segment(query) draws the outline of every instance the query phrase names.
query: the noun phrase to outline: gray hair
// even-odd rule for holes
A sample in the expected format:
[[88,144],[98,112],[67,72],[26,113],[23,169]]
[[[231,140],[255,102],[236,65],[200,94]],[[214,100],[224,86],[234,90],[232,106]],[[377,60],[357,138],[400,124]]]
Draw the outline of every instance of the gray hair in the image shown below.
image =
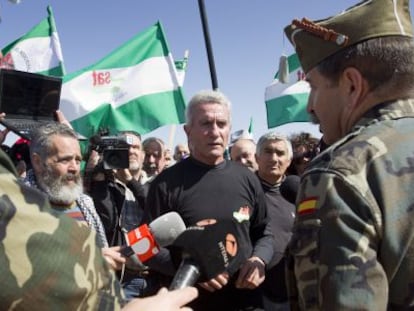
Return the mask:
[[206,103],[215,103],[221,105],[229,111],[229,122],[231,125],[231,103],[229,99],[221,92],[217,90],[202,90],[195,94],[191,99],[186,109],[186,124],[191,125],[194,109],[196,106]]
[[37,128],[32,132],[32,136],[30,144],[30,152],[31,158],[34,153],[39,155],[43,159],[47,158],[51,151],[52,146],[51,137],[53,135],[57,135],[65,137],[69,137],[78,140],[78,138],[76,134],[71,128],[64,124],[58,123],[48,123]]
[[158,144],[164,154],[166,147],[164,141],[162,139],[155,137],[147,137],[142,143],[143,149],[145,149],[149,144],[154,143]]
[[289,139],[285,135],[277,133],[278,132],[270,132],[261,136],[258,141],[256,147],[256,155],[260,155],[263,150],[264,145],[268,142],[271,141],[283,141],[285,144],[287,151],[288,158],[291,160],[293,157],[293,152],[292,145]]

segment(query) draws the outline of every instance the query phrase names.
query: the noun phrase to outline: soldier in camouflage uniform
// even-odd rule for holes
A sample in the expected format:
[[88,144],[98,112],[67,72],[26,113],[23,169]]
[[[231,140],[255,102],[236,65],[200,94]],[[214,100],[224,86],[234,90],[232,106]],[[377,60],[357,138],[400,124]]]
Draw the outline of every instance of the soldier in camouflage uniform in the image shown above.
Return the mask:
[[292,239],[289,248],[289,285],[292,310],[402,310],[414,308],[414,64],[413,32],[408,0],[373,0],[362,2],[338,15],[327,19],[314,22],[305,19],[295,20],[285,28],[285,33],[294,46],[311,87],[307,109],[315,123],[319,123],[325,142],[331,146],[315,158],[301,178],[301,184],[297,199],[297,216]]
[[14,175],[15,171],[13,165],[4,153],[0,151],[0,285],[0,310],[80,310],[119,310],[122,297],[120,288],[113,273],[106,264],[99,248],[96,244],[96,234],[85,225],[75,221],[66,216],[55,216],[51,214],[51,209],[47,200],[42,194],[35,189],[19,183]]

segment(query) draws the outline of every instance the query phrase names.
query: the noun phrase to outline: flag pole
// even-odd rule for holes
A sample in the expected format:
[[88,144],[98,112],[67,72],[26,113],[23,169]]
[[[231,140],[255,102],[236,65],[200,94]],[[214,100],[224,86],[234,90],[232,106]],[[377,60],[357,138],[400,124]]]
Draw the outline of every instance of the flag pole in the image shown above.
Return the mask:
[[204,0],[198,0],[199,9],[201,18],[204,36],[207,53],[208,59],[211,78],[212,83],[212,87],[214,90],[218,89],[218,85],[216,72],[214,58],[212,50],[211,42],[210,38],[207,18],[205,10]]

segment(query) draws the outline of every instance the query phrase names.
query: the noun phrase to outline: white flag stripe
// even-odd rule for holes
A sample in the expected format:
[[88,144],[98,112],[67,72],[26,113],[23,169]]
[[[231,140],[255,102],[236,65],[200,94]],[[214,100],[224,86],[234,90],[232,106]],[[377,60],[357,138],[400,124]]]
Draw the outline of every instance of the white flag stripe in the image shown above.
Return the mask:
[[58,33],[57,32],[53,32],[52,35],[52,46],[54,50],[56,56],[59,61],[63,62],[63,57],[62,50]]
[[[55,50],[52,46],[52,41],[50,37],[37,37],[35,38],[29,38],[20,42],[15,45],[11,51],[12,56],[14,64],[16,70],[34,72],[40,72],[45,71],[58,66],[61,59],[59,60],[55,53]],[[33,57],[34,54],[37,57]]]
[[[69,81],[63,85],[61,97],[61,104],[65,106],[65,115],[67,119],[71,121],[84,115],[95,109],[104,103],[109,103],[115,107],[117,107],[141,96],[174,90],[178,88],[178,82],[173,80],[171,72],[175,68],[171,68],[168,57],[156,57],[150,58],[134,66],[123,68],[98,70],[97,73],[110,72],[111,82],[105,85],[93,87],[93,71],[88,71],[82,74],[75,79]],[[73,106],[73,109],[68,109],[67,105],[74,105],[69,103],[78,103],[78,107]]]
[[265,91],[265,101],[268,101],[275,98],[285,95],[289,95],[303,93],[308,93],[310,92],[310,88],[309,83],[304,80],[301,80],[295,83],[290,85],[281,83],[277,80],[275,80],[275,82],[268,86]]
[[281,96],[287,95],[291,95],[303,93],[308,93],[310,92],[310,88],[309,83],[303,80],[301,80],[292,85],[287,88],[280,93]]

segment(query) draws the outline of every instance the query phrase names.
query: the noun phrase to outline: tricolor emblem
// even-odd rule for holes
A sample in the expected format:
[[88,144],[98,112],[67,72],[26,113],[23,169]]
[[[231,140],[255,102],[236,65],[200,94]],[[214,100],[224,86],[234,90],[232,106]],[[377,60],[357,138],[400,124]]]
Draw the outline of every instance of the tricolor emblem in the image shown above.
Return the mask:
[[300,216],[309,214],[313,213],[316,209],[317,199],[317,197],[309,197],[311,198],[307,198],[300,203],[297,210],[297,214]]

